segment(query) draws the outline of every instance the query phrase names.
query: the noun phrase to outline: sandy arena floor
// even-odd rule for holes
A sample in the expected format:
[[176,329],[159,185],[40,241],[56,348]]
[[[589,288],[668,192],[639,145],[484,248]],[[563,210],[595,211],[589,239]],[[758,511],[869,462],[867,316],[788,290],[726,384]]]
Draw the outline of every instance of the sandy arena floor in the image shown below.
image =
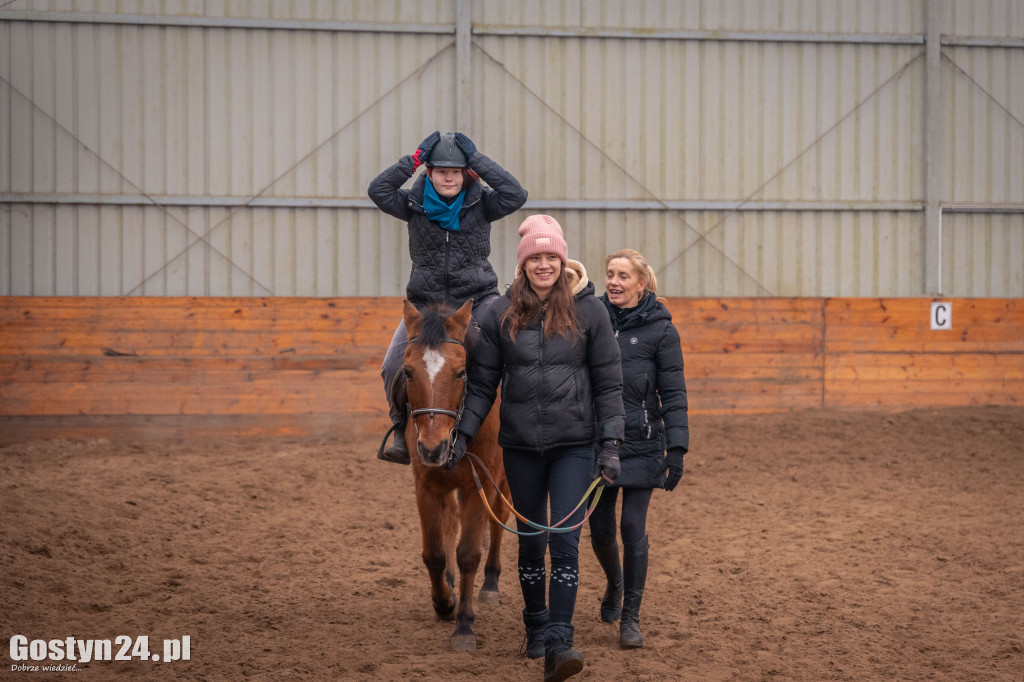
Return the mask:
[[[3,679],[120,680],[350,679],[541,680],[543,663],[518,655],[522,632],[513,535],[505,538],[501,604],[477,606],[478,651],[448,653],[452,624],[436,621],[430,605],[409,469],[376,461],[376,437],[349,441],[125,443],[102,441],[50,441],[0,447],[0,630]],[[674,493],[656,492],[649,522],[651,566],[641,620],[647,647],[630,653],[617,649],[617,629],[598,621],[598,601],[603,581],[584,532],[575,640],[587,659],[579,680],[1022,680],[1024,671],[1024,408],[970,408],[899,413],[815,411],[772,415],[691,417],[692,447],[682,485]],[[190,662],[115,661],[78,664],[76,673],[36,674],[12,672],[9,641],[17,634],[32,639],[149,637],[152,652],[162,652],[162,639],[190,636]]]

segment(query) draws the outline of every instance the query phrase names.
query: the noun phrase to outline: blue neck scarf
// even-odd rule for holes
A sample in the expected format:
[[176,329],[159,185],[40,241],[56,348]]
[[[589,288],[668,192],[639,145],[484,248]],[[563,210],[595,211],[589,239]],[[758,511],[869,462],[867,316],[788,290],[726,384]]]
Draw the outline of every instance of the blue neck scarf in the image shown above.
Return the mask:
[[443,229],[451,231],[460,231],[459,216],[465,197],[465,193],[463,189],[450,205],[445,203],[438,195],[429,178],[426,178],[423,204],[426,214],[429,219],[438,223]]

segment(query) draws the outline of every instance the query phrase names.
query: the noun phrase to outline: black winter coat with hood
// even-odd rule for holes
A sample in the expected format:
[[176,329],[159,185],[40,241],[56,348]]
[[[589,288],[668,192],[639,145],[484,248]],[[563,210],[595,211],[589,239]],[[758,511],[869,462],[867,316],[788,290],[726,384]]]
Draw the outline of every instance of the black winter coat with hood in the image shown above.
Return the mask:
[[474,298],[474,308],[484,300],[498,295],[496,274],[489,261],[491,222],[509,215],[523,206],[528,193],[512,175],[486,156],[476,152],[469,159],[469,165],[489,187],[475,181],[464,187],[465,197],[459,216],[460,231],[449,231],[427,218],[423,205],[424,188],[427,178],[424,172],[408,190],[400,188],[415,173],[412,155],[404,156],[374,179],[368,187],[368,195],[383,212],[408,223],[410,255],[412,266],[406,294],[409,301],[419,308],[430,302],[442,302],[457,308],[470,298]]
[[619,450],[621,473],[614,485],[633,488],[660,488],[664,486],[667,464],[664,454],[669,447],[688,450],[689,442],[687,396],[680,338],[667,309],[654,295],[645,295],[634,308],[621,309],[611,304],[606,294],[600,297],[610,317],[620,351],[623,377],[623,399],[626,415],[626,437]]
[[618,349],[605,307],[593,296],[594,286],[587,279],[583,265],[570,260],[564,272],[573,282],[577,318],[582,334],[575,341],[560,335],[543,338],[543,317],[533,326],[518,332],[514,343],[499,322],[511,303],[507,294],[490,305],[478,320],[480,332],[472,351],[467,397],[460,431],[467,436],[474,435],[494,403],[499,383],[501,387],[499,443],[502,447],[531,450],[542,454],[555,448],[595,444],[603,439],[623,439],[624,414],[621,395],[622,379]]

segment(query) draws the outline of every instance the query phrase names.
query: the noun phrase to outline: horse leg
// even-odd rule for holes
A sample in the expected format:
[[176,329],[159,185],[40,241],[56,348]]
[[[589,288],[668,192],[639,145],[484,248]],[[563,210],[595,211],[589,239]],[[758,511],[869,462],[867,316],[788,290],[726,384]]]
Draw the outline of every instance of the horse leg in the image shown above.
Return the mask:
[[[488,501],[498,520],[489,519],[489,545],[484,570],[484,580],[479,596],[481,603],[496,603],[500,602],[499,581],[501,570],[501,546],[504,535],[504,529],[499,521],[507,526],[510,515],[510,511],[505,503],[501,499],[496,491],[491,491]],[[503,476],[499,482],[506,499],[510,499],[510,495],[506,481]]]
[[473,606],[473,593],[475,580],[482,554],[481,547],[485,525],[485,511],[481,502],[477,496],[468,492],[462,500],[460,512],[461,524],[461,533],[456,553],[460,578],[459,601],[456,619],[456,628],[452,636],[452,651],[476,650],[476,636],[472,627],[475,620],[475,614]]
[[417,497],[417,505],[420,517],[422,536],[422,559],[428,571],[431,587],[431,597],[434,609],[439,619],[449,621],[453,619],[453,614],[456,604],[453,589],[453,576],[447,568],[447,559],[449,542],[446,536],[446,531],[451,525],[451,521],[447,518],[456,515],[455,504],[452,494],[434,495],[427,491],[419,490]]

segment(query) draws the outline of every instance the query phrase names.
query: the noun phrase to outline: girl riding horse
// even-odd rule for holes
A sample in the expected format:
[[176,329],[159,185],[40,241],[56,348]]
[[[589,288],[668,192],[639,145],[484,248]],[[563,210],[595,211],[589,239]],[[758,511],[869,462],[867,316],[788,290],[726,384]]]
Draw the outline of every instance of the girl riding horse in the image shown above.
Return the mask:
[[[407,299],[418,308],[435,301],[456,308],[472,298],[474,316],[498,296],[496,275],[489,261],[491,223],[517,211],[526,201],[527,193],[513,175],[479,152],[473,142],[462,133],[440,133],[436,131],[424,139],[414,154],[403,156],[369,183],[368,195],[380,210],[407,223],[412,267],[406,291]],[[382,372],[390,416],[396,432],[393,444],[377,454],[384,461],[409,464],[409,454],[402,434],[407,412],[402,357],[409,336],[404,322],[400,322],[385,356]],[[408,190],[401,188],[423,163],[428,171],[419,177]]]

